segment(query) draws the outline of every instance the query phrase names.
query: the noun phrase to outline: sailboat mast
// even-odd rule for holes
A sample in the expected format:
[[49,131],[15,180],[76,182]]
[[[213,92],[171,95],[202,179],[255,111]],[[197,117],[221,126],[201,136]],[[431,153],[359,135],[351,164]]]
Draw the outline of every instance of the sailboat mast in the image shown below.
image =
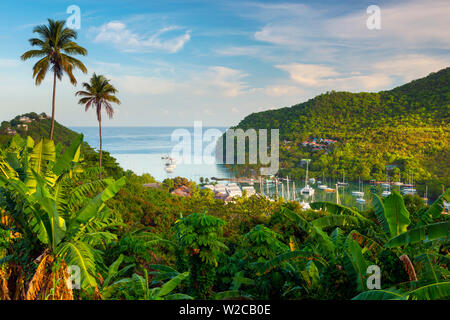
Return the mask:
[[336,191],[336,203],[339,204],[340,204],[340,201],[338,189],[338,184],[335,185]]
[[287,200],[290,201],[290,196],[289,183],[289,179],[287,176]]
[[276,194],[277,199],[279,195],[278,188],[278,179],[276,179],[275,182]]
[[295,192],[296,194],[295,182],[294,180],[293,183],[293,201],[296,201]]
[[308,173],[309,165],[309,161],[306,161],[307,166],[306,170],[305,181],[305,188],[308,184]]

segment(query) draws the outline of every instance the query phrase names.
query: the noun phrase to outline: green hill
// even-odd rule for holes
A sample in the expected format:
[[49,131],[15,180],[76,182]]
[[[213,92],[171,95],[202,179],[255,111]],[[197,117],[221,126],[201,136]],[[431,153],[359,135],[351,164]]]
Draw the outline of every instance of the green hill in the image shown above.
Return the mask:
[[[389,91],[374,93],[327,92],[303,103],[289,107],[251,114],[241,121],[235,128],[280,129],[280,168],[279,175],[298,179],[304,176],[304,170],[300,159],[311,158],[312,176],[322,176],[323,171],[326,176],[341,177],[343,169],[349,179],[357,180],[359,175],[364,180],[375,179],[381,180],[386,178],[386,165],[390,165],[389,175],[397,180],[408,181],[412,173],[415,181],[433,184],[435,189],[441,189],[442,184],[449,186],[449,170],[450,150],[449,146],[450,90],[450,67]],[[302,142],[318,142],[321,138],[337,140],[334,144],[318,147],[304,146]],[[249,166],[234,166],[238,173],[243,175],[248,173]]]
[[[38,141],[43,137],[49,138],[50,134],[51,124],[51,118],[44,113],[38,114],[32,112],[16,116],[13,120],[7,121],[2,121],[0,127],[0,145],[6,145],[15,134],[18,134],[23,137],[30,136],[36,141]],[[62,151],[80,134],[55,121],[55,123],[53,139],[56,144],[60,143],[62,146]],[[103,151],[103,158],[102,163],[104,168],[108,174],[114,177],[119,177],[123,175],[124,171],[118,164],[115,158],[111,157],[107,151]],[[82,148],[84,159],[91,166],[97,166],[99,155],[97,151],[90,147],[88,143],[84,141]]]
[[[31,136],[34,140],[38,140],[42,137],[50,137],[51,119],[45,113],[37,114],[32,112],[16,116],[13,120],[7,121],[2,121],[0,128],[0,135],[2,135],[2,141],[8,140],[13,134],[19,134],[23,137],[27,136]],[[78,134],[77,132],[73,131],[66,127],[55,121],[54,136],[54,140],[56,144],[60,143],[64,146],[69,146],[71,142]]]

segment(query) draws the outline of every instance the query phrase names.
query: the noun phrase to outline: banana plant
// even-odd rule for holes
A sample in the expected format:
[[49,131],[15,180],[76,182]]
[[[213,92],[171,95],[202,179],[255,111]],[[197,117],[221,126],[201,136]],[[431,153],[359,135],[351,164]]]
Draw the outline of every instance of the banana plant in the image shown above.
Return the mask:
[[189,300],[193,299],[191,296],[180,293],[172,293],[183,281],[189,277],[189,272],[181,273],[171,279],[159,287],[150,288],[148,274],[146,269],[143,269],[143,276],[134,273],[130,278],[126,278],[116,281],[111,285],[105,298],[113,298],[118,295],[122,295],[131,300]]
[[124,177],[116,181],[107,180],[105,190],[92,199],[85,198],[81,206],[70,206],[65,199],[70,198],[70,190],[63,187],[65,181],[70,178],[74,169],[78,169],[78,162],[80,158],[80,148],[82,141],[81,134],[63,154],[57,156],[53,141],[44,139],[34,146],[30,140],[20,148],[20,141],[15,140],[10,150],[15,150],[16,157],[4,157],[0,159],[4,167],[13,169],[18,175],[0,175],[1,199],[8,209],[18,228],[29,238],[37,238],[40,242],[44,249],[42,254],[38,259],[39,265],[35,274],[29,285],[27,298],[33,299],[42,296],[53,285],[45,282],[53,279],[44,273],[56,262],[62,266],[64,273],[59,270],[54,271],[53,275],[65,274],[69,265],[79,266],[82,288],[95,287],[97,283],[95,278],[98,255],[93,245],[117,239],[115,235],[105,230],[105,226],[111,226],[110,212],[106,206],[106,202],[113,197],[125,183]]

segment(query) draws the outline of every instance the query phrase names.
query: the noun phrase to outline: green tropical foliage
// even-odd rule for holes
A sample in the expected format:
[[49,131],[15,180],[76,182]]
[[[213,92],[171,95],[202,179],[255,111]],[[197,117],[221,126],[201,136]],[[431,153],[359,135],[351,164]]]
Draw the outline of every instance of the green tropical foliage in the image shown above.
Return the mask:
[[[448,163],[450,156],[450,115],[449,111],[450,67],[391,90],[374,93],[327,92],[305,102],[289,107],[254,113],[247,116],[233,129],[279,129],[280,137],[280,170],[278,175],[296,180],[304,179],[306,169],[300,160],[311,159],[309,176],[321,180],[323,174],[328,178],[342,178],[343,171],[348,181],[366,180],[375,179],[379,181],[387,181],[386,170],[392,181],[409,181],[412,174],[418,185],[418,191],[423,194],[427,184],[429,193],[434,199],[442,192],[442,185],[450,186],[450,175]],[[247,176],[255,173],[261,165],[230,165],[237,175]],[[332,139],[337,142],[319,150],[309,146],[303,146],[303,142],[316,139],[318,144],[320,139]]]

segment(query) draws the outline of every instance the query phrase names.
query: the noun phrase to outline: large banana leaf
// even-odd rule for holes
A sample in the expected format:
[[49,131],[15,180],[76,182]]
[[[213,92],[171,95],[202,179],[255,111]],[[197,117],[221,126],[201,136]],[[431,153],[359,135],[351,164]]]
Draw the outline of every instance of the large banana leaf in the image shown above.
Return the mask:
[[409,225],[410,224],[409,213],[406,208],[402,196],[394,189],[391,194],[384,201],[385,217],[389,226],[390,234],[391,238],[397,236],[402,233],[406,232]]
[[445,193],[443,194],[435,201],[433,203],[423,215],[427,217],[432,220],[440,217],[444,209],[444,201],[449,202],[450,202],[450,189],[447,189]]
[[70,165],[73,161],[77,161],[79,160],[75,158],[78,154],[78,159],[79,157],[79,152],[83,139],[83,135],[81,134],[74,139],[69,147],[65,150],[64,154],[60,155],[56,161],[52,169],[53,173],[57,174],[55,175],[60,175],[64,170],[69,169]]
[[341,248],[345,242],[346,238],[346,236],[345,232],[338,227],[336,227],[330,235],[330,237],[334,244],[337,248]]
[[40,142],[35,145],[32,151],[29,155],[27,170],[27,178],[26,183],[28,187],[33,191],[36,187],[36,181],[35,176],[32,172],[33,169],[38,175],[43,176],[50,185],[54,185],[57,177],[51,172],[46,172],[49,165],[55,162],[56,155],[54,141],[43,138]]
[[83,242],[79,241],[73,241],[71,242],[64,242],[59,246],[57,254],[62,257],[68,266],[78,266],[80,270],[81,283],[81,287],[84,289],[90,287],[94,287],[97,285],[96,280],[94,276],[96,273],[94,251],[90,246]]
[[384,245],[389,248],[407,245],[427,240],[428,241],[444,238],[448,240],[449,235],[450,231],[450,220],[448,221],[440,222],[423,226],[416,228],[412,229],[397,236],[389,241]]
[[6,178],[7,179],[17,179],[18,175],[16,171],[8,160],[8,156],[2,151],[4,150],[0,150],[0,175]]
[[336,247],[331,239],[326,232],[308,222],[297,213],[285,207],[281,207],[281,213],[289,219],[295,223],[296,223],[299,228],[312,236],[320,245],[320,249],[324,252],[329,253],[333,255],[336,249]]
[[433,253],[426,252],[414,258],[414,264],[415,270],[419,275],[419,279],[432,282],[439,282],[444,279],[443,274],[446,270],[446,268],[441,266],[448,266],[450,261],[450,257],[445,256]]
[[87,205],[78,211],[73,218],[69,221],[67,230],[71,237],[78,231],[81,224],[85,223],[95,216],[99,212],[100,212],[104,205],[104,202],[112,198],[120,189],[126,182],[125,177],[122,178],[109,184],[107,188],[101,193],[89,201]]
[[350,238],[357,242],[362,249],[363,254],[367,253],[371,256],[369,257],[375,258],[378,252],[383,249],[382,245],[370,238],[361,234],[355,230],[352,230],[349,235]]
[[354,297],[352,300],[387,300],[402,299],[403,297],[404,292],[394,289],[386,289],[382,290],[372,290],[363,292]]
[[359,292],[366,290],[367,288],[365,281],[367,272],[367,263],[363,256],[362,250],[360,246],[350,237],[348,237],[346,243],[346,248],[344,258],[344,268],[349,277],[353,279],[356,283],[356,287]]
[[296,224],[300,229],[308,233],[310,231],[311,227],[308,221],[303,218],[295,212],[285,207],[281,207],[281,213]]
[[261,269],[262,273],[266,273],[288,261],[293,259],[300,258],[309,261],[315,260],[326,266],[328,263],[322,258],[310,252],[301,251],[297,250],[298,251],[290,251],[283,253],[268,261],[264,263]]
[[360,221],[356,217],[348,215],[328,215],[330,216],[325,216],[314,220],[310,222],[313,226],[323,229],[323,228],[338,227],[336,226],[343,227],[356,227],[361,225]]
[[414,290],[410,291],[403,295],[403,299],[414,300],[438,300],[442,299],[448,300],[450,297],[450,282],[446,281],[448,282],[443,282],[433,283],[423,286]]
[[33,197],[37,202],[40,206],[40,209],[44,211],[46,215],[41,216],[42,220],[47,227],[47,235],[48,243],[53,250],[58,245],[65,235],[66,228],[64,219],[60,218],[57,209],[56,203],[53,197],[47,189],[43,178],[38,175],[33,169],[31,169],[36,181],[36,191],[33,195]]
[[345,206],[331,202],[324,201],[322,202],[314,202],[310,204],[311,208],[317,210],[321,210],[326,211],[334,215],[348,215],[356,217],[367,224],[373,224],[372,221],[371,221],[363,216],[358,212],[357,211]]
[[170,293],[171,292],[183,281],[189,276],[189,272],[185,272],[173,278],[163,285],[161,287],[157,295],[159,297],[163,297]]
[[374,211],[378,221],[386,235],[390,235],[390,230],[388,222],[385,215],[385,207],[383,203],[383,201],[378,195],[374,194],[373,201]]

